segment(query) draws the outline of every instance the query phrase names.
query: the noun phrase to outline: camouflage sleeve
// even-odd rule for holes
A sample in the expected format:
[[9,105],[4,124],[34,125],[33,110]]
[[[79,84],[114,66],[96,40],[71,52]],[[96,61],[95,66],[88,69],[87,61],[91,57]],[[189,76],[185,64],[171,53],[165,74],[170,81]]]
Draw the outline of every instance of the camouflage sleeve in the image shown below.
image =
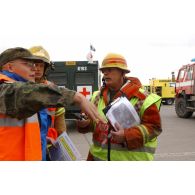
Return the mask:
[[12,83],[6,83],[0,84],[0,113],[8,115],[8,116],[20,119],[25,118],[31,116],[40,110],[40,109],[48,107],[65,107],[68,105],[73,104],[73,98],[75,94],[75,91],[70,90],[66,88],[59,88],[56,86],[49,86],[44,84],[40,84],[29,82],[25,83],[19,82],[16,82]]

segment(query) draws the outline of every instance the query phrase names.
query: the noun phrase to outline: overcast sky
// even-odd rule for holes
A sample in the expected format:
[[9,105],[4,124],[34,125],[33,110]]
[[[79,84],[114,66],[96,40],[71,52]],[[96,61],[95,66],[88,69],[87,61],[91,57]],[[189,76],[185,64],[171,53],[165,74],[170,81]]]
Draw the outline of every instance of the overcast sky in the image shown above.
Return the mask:
[[0,41],[0,52],[9,47],[21,46],[29,48],[34,45],[41,45],[49,51],[52,61],[59,60],[86,60],[86,56],[89,51],[89,46],[91,42],[96,49],[94,59],[101,63],[104,56],[110,52],[116,52],[125,56],[131,71],[130,75],[139,77],[144,84],[148,83],[149,79],[154,77],[159,78],[166,78],[171,77],[171,72],[177,70],[181,65],[189,63],[191,59],[195,57],[195,31],[194,18],[195,18],[193,1],[183,0],[164,0],[160,1],[156,0],[103,0],[63,0],[47,1],[35,0],[31,1],[23,0],[6,0],[5,2],[1,1],[1,6],[0,16],[1,20]]
[[[1,0],[0,5],[0,52],[10,47],[22,46],[28,48],[35,45],[41,45],[46,48],[49,52],[53,61],[58,60],[86,60],[86,56],[89,51],[89,46],[91,42],[96,49],[94,58],[101,63],[104,56],[109,52],[117,52],[122,54],[127,58],[128,65],[131,70],[131,75],[139,77],[144,84],[148,82],[150,78],[167,78],[171,76],[171,72],[177,70],[181,65],[189,63],[191,59],[195,57],[195,13],[194,0],[190,1],[186,0],[54,0]],[[44,187],[41,192],[49,194],[59,192],[63,189],[55,186],[63,186],[64,182],[66,192],[72,191],[81,193],[84,185],[96,189],[96,177],[100,181],[114,181],[111,177],[115,171],[117,167],[112,164],[104,166],[104,164],[95,164],[95,170],[91,163],[84,167],[80,164],[63,164],[53,165],[52,170],[48,166],[31,166],[34,164],[22,164],[20,169],[16,164],[2,168],[1,173],[3,172],[1,191],[13,194],[18,190],[18,186],[24,185],[20,189],[20,193],[23,194],[30,190],[34,192],[41,188],[32,188],[31,184],[39,186],[47,186],[51,183],[51,178],[59,183],[54,183],[55,188],[49,187]],[[130,189],[132,193],[143,194],[165,192],[166,189],[157,187],[162,183],[169,187],[169,192],[181,192],[192,190],[192,179],[186,183],[180,178],[187,178],[195,172],[192,164],[185,164],[180,164],[155,164],[152,168],[152,173],[145,164],[140,165],[131,163],[120,166],[121,179],[114,182],[119,186],[127,186],[131,183]],[[104,192],[115,194],[120,191],[124,194],[126,187],[118,188],[114,187],[106,188],[102,184]],[[148,180],[141,183],[142,188],[136,190],[140,187],[139,176],[142,173],[147,176]],[[148,186],[152,180],[152,190],[147,191]],[[99,170],[103,170],[103,172],[108,174],[102,175]],[[167,178],[167,172],[170,173],[170,178]],[[72,170],[76,170],[73,174]],[[23,170],[23,167],[28,169]]]

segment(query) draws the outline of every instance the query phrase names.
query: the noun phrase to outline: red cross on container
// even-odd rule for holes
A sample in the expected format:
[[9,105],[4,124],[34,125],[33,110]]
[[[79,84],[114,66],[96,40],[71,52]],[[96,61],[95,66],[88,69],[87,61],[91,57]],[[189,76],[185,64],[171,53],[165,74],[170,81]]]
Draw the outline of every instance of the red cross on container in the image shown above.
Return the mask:
[[86,87],[83,87],[83,91],[79,91],[79,93],[83,94],[86,98],[87,95],[90,95],[90,92],[86,90]]

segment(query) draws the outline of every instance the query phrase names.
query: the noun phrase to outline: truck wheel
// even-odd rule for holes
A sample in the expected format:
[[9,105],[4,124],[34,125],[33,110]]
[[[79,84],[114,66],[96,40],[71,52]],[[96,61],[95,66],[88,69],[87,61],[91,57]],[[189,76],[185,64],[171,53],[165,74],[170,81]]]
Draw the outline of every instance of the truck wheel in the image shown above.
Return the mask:
[[176,98],[175,101],[175,110],[178,117],[183,118],[188,118],[192,116],[193,112],[187,110],[186,107],[186,103],[184,99],[185,98]]
[[170,98],[168,99],[166,99],[166,104],[168,105],[172,105],[174,103],[174,99]]

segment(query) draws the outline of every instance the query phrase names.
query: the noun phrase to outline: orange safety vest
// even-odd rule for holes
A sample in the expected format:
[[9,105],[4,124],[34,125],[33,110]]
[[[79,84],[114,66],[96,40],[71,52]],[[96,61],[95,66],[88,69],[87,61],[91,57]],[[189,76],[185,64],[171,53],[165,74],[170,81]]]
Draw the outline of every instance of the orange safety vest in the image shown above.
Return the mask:
[[[25,119],[19,120],[15,118],[12,118],[4,114],[0,114],[0,160],[11,161],[20,161],[24,160],[29,161],[40,160],[42,159],[41,144],[40,130],[38,120],[37,114]],[[9,81],[10,82],[15,82],[14,80],[2,74],[0,74],[0,81],[3,82]]]

